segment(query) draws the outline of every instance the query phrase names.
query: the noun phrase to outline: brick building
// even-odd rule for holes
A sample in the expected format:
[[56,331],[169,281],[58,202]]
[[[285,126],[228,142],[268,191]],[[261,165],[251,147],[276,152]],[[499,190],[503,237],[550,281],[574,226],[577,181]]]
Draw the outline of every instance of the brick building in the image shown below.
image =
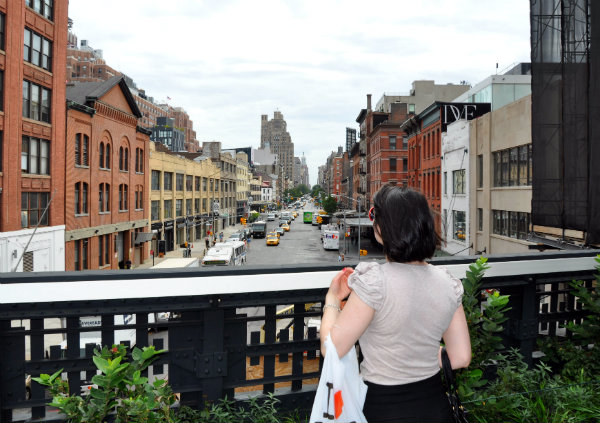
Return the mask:
[[[94,49],[89,45],[87,40],[81,40],[80,47],[77,47],[77,37],[69,31],[70,41],[70,45],[67,51],[67,58],[66,65],[68,82],[94,82],[103,80],[107,80],[115,76],[120,76],[121,73],[109,66],[102,57],[102,50],[98,49]],[[72,45],[74,40],[75,45]]]
[[101,269],[125,268],[129,262],[134,266],[143,262],[149,255],[148,202],[149,131],[137,126],[141,113],[123,78],[116,76],[106,81],[78,83],[67,86],[67,115],[65,199],[66,232],[65,237],[66,270]]
[[[0,87],[2,93],[0,103],[0,271],[64,271],[64,218],[65,114],[65,67],[68,26],[68,0],[58,0],[53,2],[0,0],[0,51]],[[33,237],[34,228],[40,224]],[[30,240],[27,251],[23,249]]]
[[435,102],[419,114],[411,117],[402,124],[401,129],[406,132],[408,148],[408,186],[419,190],[424,194],[436,216],[436,223],[441,229],[441,195],[442,191],[441,162],[442,158],[441,149],[441,134],[446,131],[447,125],[458,120],[470,120],[478,117],[490,111],[490,103],[449,103]]

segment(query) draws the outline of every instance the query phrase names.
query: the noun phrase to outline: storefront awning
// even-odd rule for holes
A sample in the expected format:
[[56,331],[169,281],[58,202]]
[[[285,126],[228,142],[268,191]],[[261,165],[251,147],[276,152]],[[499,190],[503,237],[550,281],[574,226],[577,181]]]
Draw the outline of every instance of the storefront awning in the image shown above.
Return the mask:
[[137,244],[142,244],[140,243],[151,241],[156,235],[155,233],[145,232],[137,232],[136,235],[134,243]]

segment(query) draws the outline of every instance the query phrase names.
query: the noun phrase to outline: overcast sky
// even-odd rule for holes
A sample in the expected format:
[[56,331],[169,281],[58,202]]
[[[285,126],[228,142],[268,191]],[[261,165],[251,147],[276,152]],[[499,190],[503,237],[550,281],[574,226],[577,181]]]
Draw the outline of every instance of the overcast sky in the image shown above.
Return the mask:
[[383,93],[408,93],[413,80],[428,79],[441,83],[458,83],[464,79],[473,85],[496,72],[496,62],[501,70],[516,62],[530,62],[529,2],[524,0],[483,1],[479,0],[370,1],[216,0],[101,0],[69,0],[69,15],[74,21],[73,30],[79,40],[86,39],[93,48],[102,49],[108,65],[128,75],[156,101],[168,101],[171,105],[184,108],[193,119],[198,141],[220,140],[224,148],[249,146],[260,147],[260,114],[268,114],[271,119],[275,110],[282,111],[298,157],[306,154],[311,184],[316,183],[318,166],[324,164],[330,152],[345,144],[345,127],[357,127],[355,120],[361,108],[366,107],[366,94],[372,93],[374,106]]

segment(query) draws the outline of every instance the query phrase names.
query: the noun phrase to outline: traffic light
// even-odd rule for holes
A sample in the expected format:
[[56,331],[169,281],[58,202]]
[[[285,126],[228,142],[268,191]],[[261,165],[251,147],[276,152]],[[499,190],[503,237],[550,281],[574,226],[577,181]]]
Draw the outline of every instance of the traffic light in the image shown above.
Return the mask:
[[361,249],[360,251],[360,255],[362,256],[366,256],[367,254],[367,250],[365,250]]
[[246,218],[241,218],[240,221],[242,225],[246,225],[246,220],[247,222]]
[[323,220],[321,216],[318,216],[317,218],[317,222],[318,224],[322,224]]

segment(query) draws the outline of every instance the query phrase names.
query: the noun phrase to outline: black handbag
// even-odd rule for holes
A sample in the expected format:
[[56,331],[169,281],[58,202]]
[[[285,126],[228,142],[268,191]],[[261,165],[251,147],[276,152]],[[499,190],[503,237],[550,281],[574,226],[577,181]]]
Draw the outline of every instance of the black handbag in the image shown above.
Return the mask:
[[442,365],[442,371],[443,371],[446,388],[446,394],[452,411],[453,421],[456,423],[468,423],[466,411],[462,405],[458,396],[457,387],[454,377],[454,374],[451,365],[451,363],[445,348],[443,348],[441,353]]

